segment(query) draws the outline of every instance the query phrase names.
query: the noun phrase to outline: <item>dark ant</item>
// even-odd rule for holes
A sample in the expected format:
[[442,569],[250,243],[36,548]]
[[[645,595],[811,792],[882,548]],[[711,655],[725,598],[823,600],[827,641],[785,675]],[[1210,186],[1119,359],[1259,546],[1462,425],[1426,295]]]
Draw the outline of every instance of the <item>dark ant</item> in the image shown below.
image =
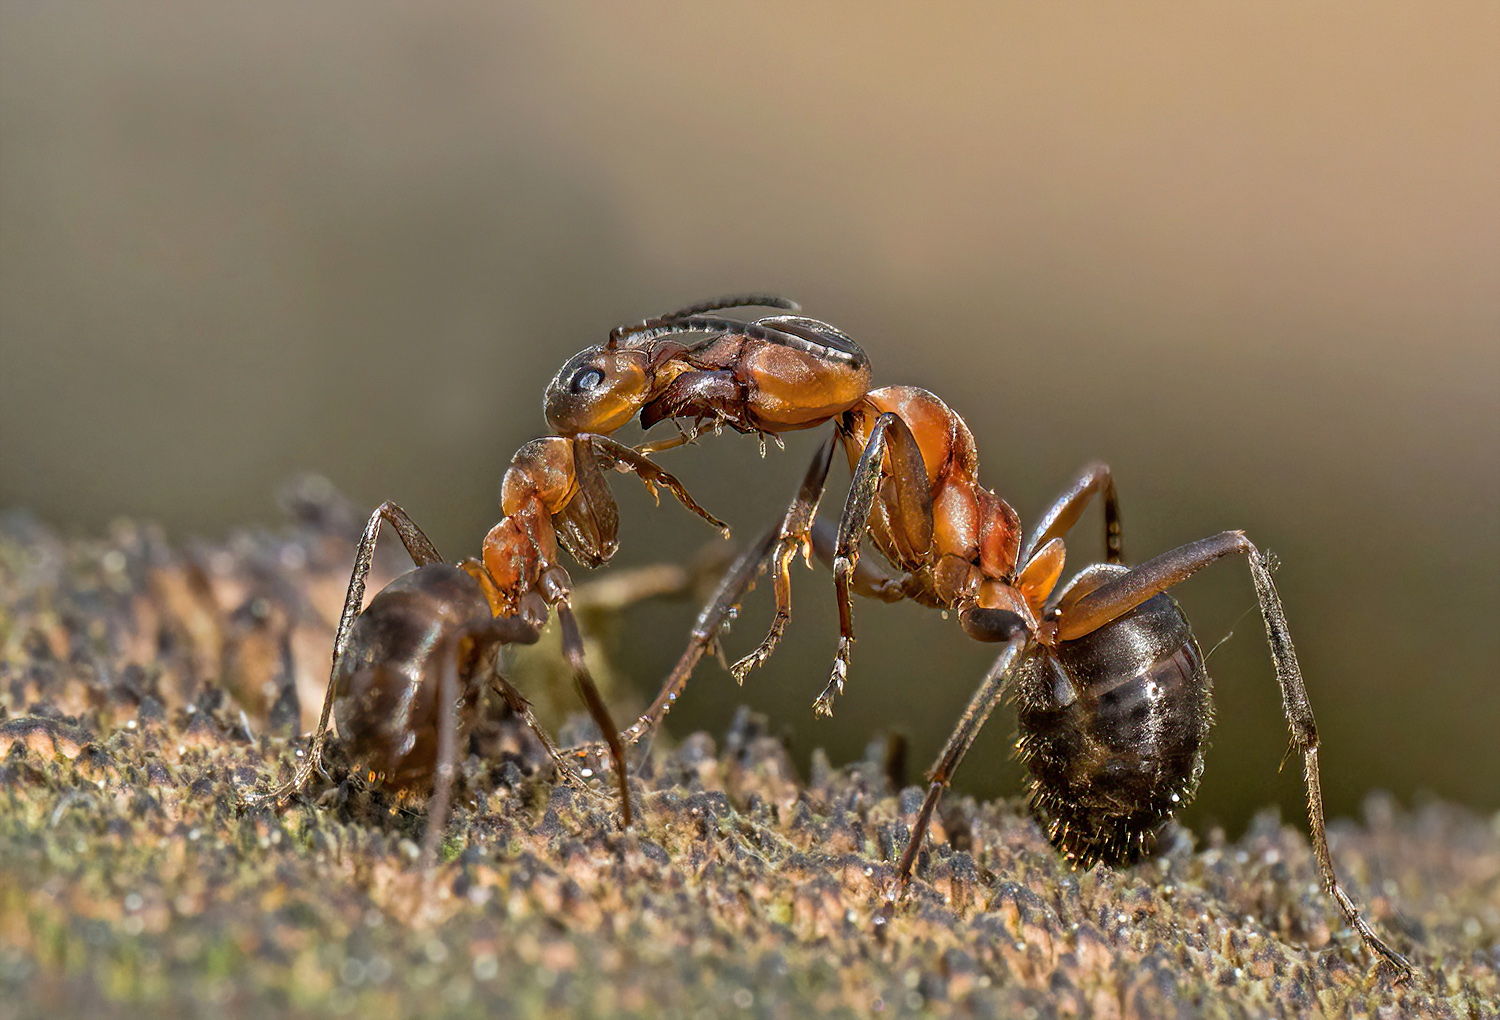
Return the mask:
[[[694,428],[650,450],[692,440],[704,421],[762,435],[834,422],[835,434],[821,445],[782,521],[739,558],[698,620],[691,642],[646,714],[621,737],[637,742],[657,726],[762,570],[773,569],[776,616],[764,640],[732,668],[737,681],[771,654],[790,616],[790,559],[815,552],[834,570],[841,634],[829,681],[813,706],[827,716],[846,681],[854,641],[852,593],[893,601],[906,598],[956,613],[966,634],[1004,646],[928,774],[930,785],[898,867],[888,906],[907,885],[942,793],[992,710],[1007,696],[1017,705],[1020,759],[1031,774],[1030,807],[1053,844],[1079,866],[1131,864],[1153,847],[1159,830],[1196,792],[1212,715],[1211,682],[1187,620],[1167,591],[1200,569],[1229,554],[1246,556],[1282,694],[1293,750],[1302,756],[1313,848],[1326,890],[1363,941],[1405,981],[1412,966],[1368,925],[1337,880],[1327,843],[1320,787],[1316,725],[1269,563],[1241,531],[1226,531],[1126,568],[1113,476],[1105,463],[1088,464],[1050,507],[1024,545],[1018,516],[1003,499],[978,483],[978,451],[966,423],[932,392],[906,385],[869,390],[869,363],[856,344],[833,326],[799,316],[777,316],[749,323],[699,314],[726,304],[714,303],[615,331],[608,343],[574,358],[548,389],[548,419],[557,428],[575,407],[609,407],[611,428],[640,413],[642,425],[687,418]],[[1095,496],[1103,496],[1105,561],[1082,570],[1059,591],[1066,535]],[[854,476],[835,535],[814,523],[836,443],[843,446]],[[895,571],[874,567],[859,554],[866,536]],[[688,332],[718,334],[691,345],[672,339]]]
[[[353,757],[371,778],[399,791],[432,790],[422,859],[432,863],[444,828],[459,743],[474,722],[486,679],[545,747],[563,779],[581,786],[584,782],[536,720],[525,698],[500,674],[496,659],[503,644],[535,642],[551,608],[557,612],[565,655],[582,698],[610,748],[619,788],[623,827],[633,823],[622,742],[584,660],[582,639],[570,602],[572,579],[558,561],[559,545],[589,568],[607,562],[617,550],[618,509],[603,473],[611,467],[635,473],[654,495],[659,485],[727,535],[727,527],[693,500],[679,481],[641,453],[601,435],[582,432],[537,439],[520,448],[502,479],[502,518],[486,536],[480,556],[449,566],[403,509],[387,501],[371,515],[361,538],[335,637],[331,674],[314,742],[289,782],[257,800],[278,801],[301,790],[320,767],[331,714]],[[377,593],[360,611],[381,522],[391,525],[416,565]]]

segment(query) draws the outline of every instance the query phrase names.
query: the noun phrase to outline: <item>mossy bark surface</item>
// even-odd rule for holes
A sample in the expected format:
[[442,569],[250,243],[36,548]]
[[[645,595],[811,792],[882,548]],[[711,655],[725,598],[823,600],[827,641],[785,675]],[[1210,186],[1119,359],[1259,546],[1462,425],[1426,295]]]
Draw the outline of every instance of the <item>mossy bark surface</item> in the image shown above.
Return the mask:
[[1330,833],[1339,870],[1373,921],[1419,969],[1415,982],[1397,986],[1374,964],[1322,892],[1304,831],[1263,815],[1239,843],[1174,834],[1163,854],[1132,869],[1072,871],[1017,804],[949,796],[908,896],[883,923],[884,894],[922,792],[894,787],[880,758],[837,770],[816,755],[810,775],[798,775],[783,746],[747,714],[726,734],[698,734],[638,760],[632,782],[640,822],[624,834],[607,784],[590,791],[556,785],[532,741],[498,716],[475,730],[439,866],[423,871],[414,858],[426,824],[419,802],[399,802],[364,784],[333,742],[328,775],[282,810],[244,807],[243,798],[288,771],[319,706],[332,623],[350,560],[347,517],[313,500],[285,534],[241,533],[222,545],[172,548],[149,528],[121,523],[102,541],[65,541],[17,515],[0,522],[0,1019],[46,1015],[259,1016],[708,1016],[1481,1017],[1500,1013],[1500,821],[1438,803],[1409,812],[1372,797],[1362,824],[1336,823]]

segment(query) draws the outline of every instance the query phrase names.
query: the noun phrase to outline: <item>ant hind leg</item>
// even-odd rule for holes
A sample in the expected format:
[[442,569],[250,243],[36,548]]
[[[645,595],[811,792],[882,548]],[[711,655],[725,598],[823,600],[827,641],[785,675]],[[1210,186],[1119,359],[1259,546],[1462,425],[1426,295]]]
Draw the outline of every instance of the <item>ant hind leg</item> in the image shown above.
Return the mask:
[[1025,640],[1024,629],[1021,634],[1012,636],[984,678],[927,776],[929,788],[897,868],[897,880],[887,892],[887,901],[894,901],[906,887],[925,838],[932,817],[944,791],[989,716],[1002,699]]
[[1384,942],[1364,919],[1337,879],[1327,842],[1319,766],[1319,741],[1315,721],[1280,599],[1265,558],[1241,531],[1227,531],[1167,552],[1109,581],[1066,606],[1052,624],[1057,641],[1073,640],[1095,631],[1180,582],[1208,564],[1230,554],[1246,555],[1281,692],[1293,750],[1302,757],[1312,847],[1325,889],[1369,949],[1394,971],[1398,982],[1412,977],[1411,963]]

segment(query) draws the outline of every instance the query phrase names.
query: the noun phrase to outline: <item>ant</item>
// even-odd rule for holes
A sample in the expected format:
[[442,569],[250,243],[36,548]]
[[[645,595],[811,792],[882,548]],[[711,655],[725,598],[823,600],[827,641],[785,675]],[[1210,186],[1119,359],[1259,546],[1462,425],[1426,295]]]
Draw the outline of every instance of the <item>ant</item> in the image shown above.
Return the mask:
[[[1018,756],[1031,774],[1029,805],[1053,845],[1079,866],[1131,864],[1154,847],[1159,829],[1196,794],[1212,714],[1211,681],[1188,621],[1168,590],[1226,555],[1246,557],[1279,684],[1293,751],[1302,757],[1312,844],[1325,889],[1366,944],[1405,981],[1413,970],[1367,923],[1336,878],[1325,832],[1316,725],[1269,561],[1239,530],[1184,545],[1131,568],[1125,566],[1120,515],[1112,474],[1103,462],[1089,463],[1048,509],[1025,542],[1018,515],[1001,497],[979,484],[977,447],[965,421],[936,395],[911,385],[869,389],[869,361],[852,339],[826,323],[799,316],[775,316],[749,323],[701,314],[731,305],[719,301],[614,331],[606,344],[574,357],[548,390],[547,419],[557,428],[573,410],[606,408],[612,428],[639,414],[644,427],[668,419],[694,422],[675,439],[641,448],[663,449],[693,440],[705,421],[761,436],[833,423],[835,432],[821,445],[783,519],[738,558],[697,620],[691,642],[648,711],[621,738],[635,743],[657,726],[761,572],[772,569],[777,613],[764,640],[731,668],[738,681],[772,653],[790,617],[790,562],[799,550],[809,565],[813,553],[833,567],[841,633],[829,679],[813,708],[827,716],[847,680],[854,639],[852,595],[916,602],[954,612],[969,637],[1004,645],[928,774],[929,786],[888,894],[887,909],[907,886],[939,800],[983,724],[1003,698],[1014,701],[1019,725]],[[1104,562],[1088,566],[1060,589],[1065,536],[1097,495],[1104,506]],[[836,445],[843,447],[854,476],[835,532],[814,521]],[[893,571],[860,558],[866,537]],[[690,332],[715,334],[690,345],[673,338]],[[772,298],[741,302],[793,308]]]
[[[445,823],[459,743],[474,723],[485,679],[545,747],[563,780],[582,786],[583,781],[538,722],[525,698],[500,674],[497,658],[502,645],[535,643],[551,609],[558,615],[564,653],[582,698],[610,748],[619,788],[623,827],[633,824],[622,742],[584,660],[582,639],[570,602],[573,582],[557,556],[559,545],[587,568],[605,564],[617,551],[618,509],[603,472],[611,468],[636,474],[654,496],[663,487],[689,509],[728,535],[728,526],[698,505],[679,481],[640,452],[599,434],[577,430],[532,441],[517,451],[501,482],[501,518],[484,539],[480,554],[450,566],[401,507],[386,501],[372,513],[361,537],[335,637],[331,673],[316,734],[308,754],[287,783],[255,801],[279,801],[300,791],[320,767],[331,714],[354,759],[364,764],[368,777],[401,792],[431,789],[423,861],[433,863]],[[394,529],[416,567],[384,587],[360,610],[382,521]]]

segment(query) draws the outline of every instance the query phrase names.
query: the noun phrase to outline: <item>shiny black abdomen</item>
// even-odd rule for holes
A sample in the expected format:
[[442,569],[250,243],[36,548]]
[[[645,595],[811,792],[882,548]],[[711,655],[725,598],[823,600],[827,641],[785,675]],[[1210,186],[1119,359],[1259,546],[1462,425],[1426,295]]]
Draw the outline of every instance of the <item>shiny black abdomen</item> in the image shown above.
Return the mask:
[[338,730],[353,760],[377,779],[397,788],[429,787],[435,771],[437,744],[437,691],[445,662],[455,663],[459,685],[459,735],[466,733],[478,697],[471,684],[480,643],[466,639],[492,619],[478,583],[463,570],[444,564],[432,564],[409,571],[381,590],[357,617],[337,673],[333,712]]
[[1163,593],[1096,631],[1053,648],[1031,644],[1018,667],[1014,688],[1019,727],[1018,754],[1032,776],[1030,806],[1055,846],[1081,865],[1131,863],[1153,847],[1159,826],[1193,798],[1201,772],[1204,744],[1212,719],[1211,683],[1187,621],[1173,599]]

